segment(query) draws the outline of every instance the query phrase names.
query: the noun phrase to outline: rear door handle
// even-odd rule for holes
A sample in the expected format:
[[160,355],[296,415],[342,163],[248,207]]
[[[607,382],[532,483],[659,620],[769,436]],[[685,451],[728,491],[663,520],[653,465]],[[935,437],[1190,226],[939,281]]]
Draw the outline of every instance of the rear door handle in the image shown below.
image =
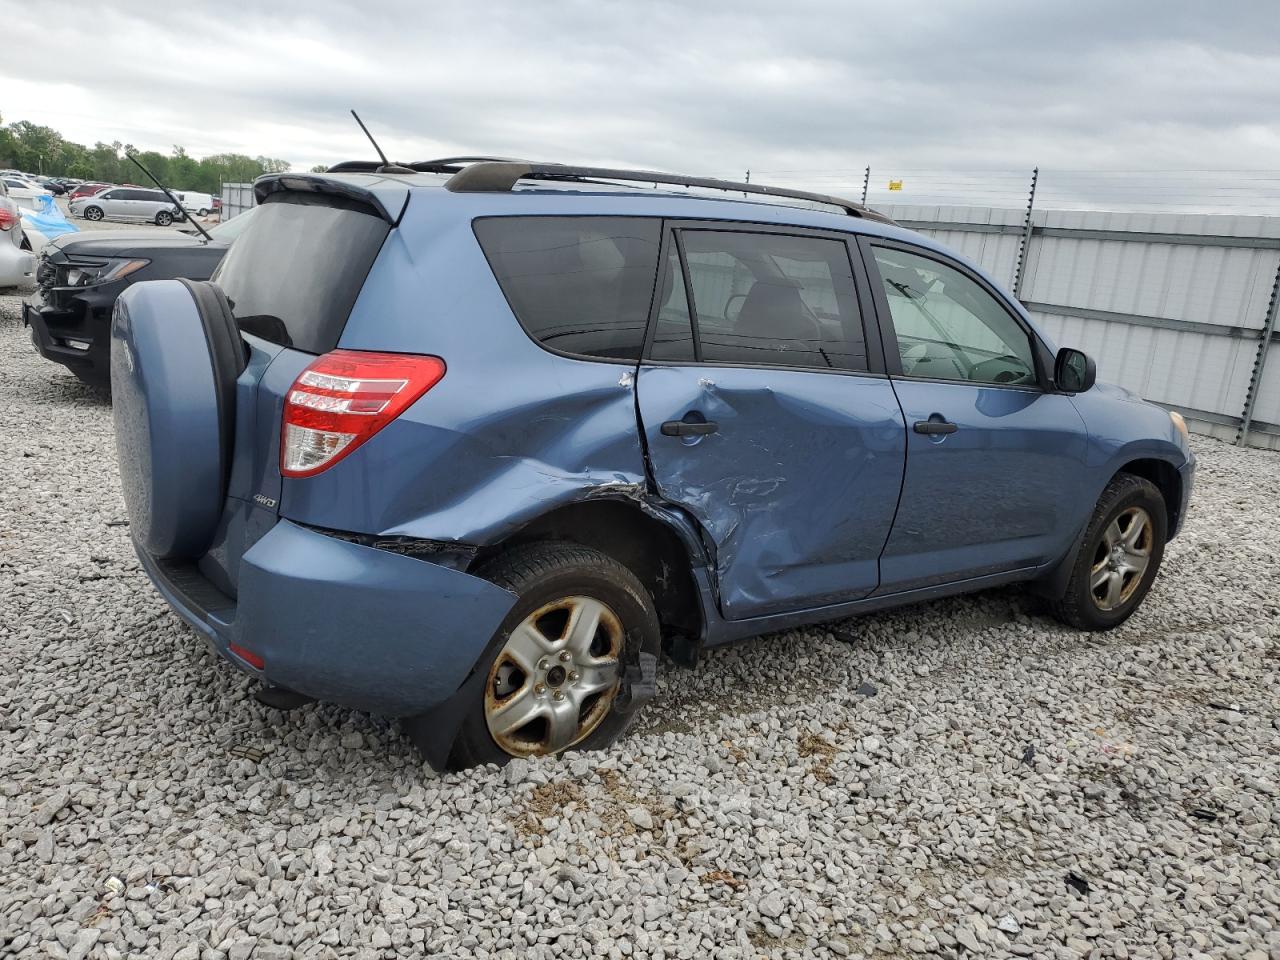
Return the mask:
[[926,420],[915,422],[913,428],[916,433],[927,435],[942,435],[954,433],[958,430],[958,426],[954,423],[943,420]]
[[660,430],[662,435],[674,437],[697,436],[709,435],[718,431],[718,422],[704,421],[690,422],[682,420],[672,420],[662,423]]

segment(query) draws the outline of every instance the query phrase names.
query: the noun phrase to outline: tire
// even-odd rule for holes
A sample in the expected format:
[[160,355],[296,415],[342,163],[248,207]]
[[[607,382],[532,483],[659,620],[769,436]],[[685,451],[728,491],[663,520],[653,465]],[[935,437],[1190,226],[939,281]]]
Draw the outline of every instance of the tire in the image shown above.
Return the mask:
[[[1167,511],[1164,499],[1158,488],[1147,479],[1122,472],[1112,479],[1102,493],[1089,524],[1069,580],[1062,595],[1050,601],[1053,614],[1064,623],[1082,630],[1099,631],[1112,629],[1129,618],[1147,595],[1160,567],[1167,536]],[[1145,562],[1139,571],[1132,570],[1145,550]],[[1137,537],[1133,552],[1125,547],[1127,539]],[[1144,515],[1148,532],[1134,526]]]
[[208,216],[210,210],[201,208],[197,212],[197,214],[202,217]]
[[[619,709],[618,680],[611,689],[582,698],[571,688],[579,676],[572,668],[582,669],[581,680],[589,683],[593,661],[575,654],[562,669],[557,654],[542,657],[551,664],[548,671],[520,678],[507,654],[512,632],[540,615],[540,629],[554,634],[557,618],[564,616],[564,638],[571,637],[572,612],[558,606],[563,601],[590,600],[605,606],[590,649],[604,658],[614,629],[620,634],[619,664],[633,663],[641,652],[656,656],[660,648],[660,626],[651,596],[631,570],[599,551],[574,544],[550,542],[518,546],[493,559],[477,574],[517,594],[519,599],[498,630],[498,648],[480,668],[486,678],[472,704],[468,705],[447,763],[452,770],[487,763],[504,764],[514,757],[604,748],[619,738],[639,713]],[[503,708],[522,697],[533,704],[537,676],[545,678],[543,698],[561,694],[561,701],[578,703],[576,738],[561,749],[545,749],[537,744],[540,726],[545,734],[544,745],[549,745],[553,728],[551,718],[538,718],[504,738],[505,748],[490,730],[490,711],[501,723]],[[409,720],[405,729],[424,751],[435,731]],[[563,654],[573,642],[562,638]],[[506,694],[503,684],[520,689]],[[549,698],[540,704],[552,708]],[[608,611],[617,619],[611,624]]]
[[82,216],[85,219],[95,222],[101,221],[105,217],[102,209],[96,206],[89,206],[84,209]]
[[168,211],[162,210],[155,215],[154,221],[157,226],[169,226],[173,221],[173,214]]
[[186,280],[159,280],[131,285],[117,299],[112,318],[110,373],[114,429],[121,486],[134,540],[152,556],[161,559],[189,559],[201,556],[214,538],[223,509],[232,458],[235,415],[235,382],[245,365],[244,349],[224,294],[212,283]]

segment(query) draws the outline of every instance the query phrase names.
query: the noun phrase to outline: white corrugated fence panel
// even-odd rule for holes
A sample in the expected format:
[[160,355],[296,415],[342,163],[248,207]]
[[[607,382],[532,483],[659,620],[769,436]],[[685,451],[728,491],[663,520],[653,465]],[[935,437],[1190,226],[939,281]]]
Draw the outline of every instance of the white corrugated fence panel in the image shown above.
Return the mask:
[[1099,380],[1119,384],[1145,398],[1170,405],[1236,417],[1243,411],[1256,340],[1210,335],[1197,332],[1140,326],[1097,319],[1032,312],[1034,318],[1058,345],[1082,349],[1096,360]]
[[255,206],[256,202],[252,183],[221,183],[221,199],[222,203],[221,218],[224,222]]
[[[945,245],[978,265],[1002,285],[1010,287],[1015,271],[1021,237],[1016,234],[983,233],[953,229],[932,229],[922,228],[918,231]],[[891,205],[879,205],[876,209],[896,220],[944,223],[966,223],[989,224],[1021,227],[1025,212],[1009,209],[895,204]]]

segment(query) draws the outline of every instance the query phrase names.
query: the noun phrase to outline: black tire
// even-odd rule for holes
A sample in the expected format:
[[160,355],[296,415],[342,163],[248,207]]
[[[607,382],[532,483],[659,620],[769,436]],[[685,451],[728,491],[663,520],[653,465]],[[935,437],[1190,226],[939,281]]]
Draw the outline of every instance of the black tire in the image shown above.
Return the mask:
[[83,217],[88,220],[95,222],[100,221],[105,217],[102,209],[96,206],[87,206],[83,212]]
[[[623,647],[620,659],[626,664],[634,661],[641,652],[656,656],[660,648],[660,627],[652,598],[633,572],[612,558],[596,550],[570,543],[542,542],[518,546],[491,560],[477,574],[517,594],[520,598],[499,628],[499,644],[480,669],[487,679],[509,633],[535,611],[563,597],[585,596],[601,601],[614,611],[622,625]],[[479,689],[474,703],[469,705],[449,756],[448,766],[455,770],[486,763],[505,764],[513,757],[501,748],[490,733],[485,711],[487,681]],[[615,703],[595,728],[568,750],[593,750],[608,746],[623,734],[640,711],[620,711]],[[408,735],[424,748],[438,732],[409,720],[405,724]]]
[[[1052,599],[1050,605],[1055,616],[1068,625],[1084,630],[1099,631],[1112,629],[1128,619],[1145,598],[1159,570],[1167,537],[1167,509],[1161,491],[1148,480],[1131,474],[1121,473],[1112,479],[1102,493],[1089,524],[1069,580],[1062,596]],[[1110,609],[1103,609],[1090,582],[1095,569],[1106,557],[1105,533],[1111,524],[1135,508],[1146,511],[1152,528],[1148,562],[1124,600]]]
[[197,210],[197,214],[202,217],[206,217],[209,213],[209,209],[202,209]]
[[174,216],[169,211],[161,210],[155,216],[154,222],[158,226],[168,226],[173,222]]

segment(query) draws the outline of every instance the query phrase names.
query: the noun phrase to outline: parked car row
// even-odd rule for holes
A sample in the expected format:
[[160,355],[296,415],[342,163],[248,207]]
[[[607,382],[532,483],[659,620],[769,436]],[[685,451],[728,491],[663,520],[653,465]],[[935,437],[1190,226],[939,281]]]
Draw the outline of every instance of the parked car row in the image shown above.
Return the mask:
[[34,208],[37,197],[48,195],[66,196],[71,214],[93,221],[108,219],[143,220],[162,225],[194,215],[204,217],[221,210],[220,198],[199,191],[171,190],[179,202],[176,206],[162,191],[133,184],[118,185],[67,178],[43,178],[13,170],[0,171],[0,179],[8,188],[10,197],[22,205]]

